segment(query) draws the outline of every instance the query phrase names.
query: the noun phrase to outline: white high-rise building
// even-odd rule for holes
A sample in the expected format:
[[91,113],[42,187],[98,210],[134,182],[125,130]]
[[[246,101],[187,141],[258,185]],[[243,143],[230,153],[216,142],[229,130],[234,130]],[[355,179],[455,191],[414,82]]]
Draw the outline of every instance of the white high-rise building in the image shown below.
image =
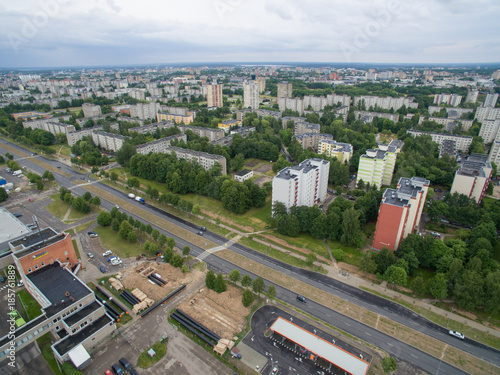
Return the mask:
[[448,94],[443,93],[439,94],[436,94],[434,98],[434,104],[437,104],[438,106],[442,104],[446,104],[452,106],[458,106],[462,100],[462,96],[457,94]]
[[466,99],[466,103],[470,102],[471,103],[476,103],[479,93],[479,91],[477,90],[469,90]]
[[491,146],[490,152],[488,158],[488,162],[493,163],[497,164],[495,165],[500,165],[500,141],[494,141]]
[[272,201],[273,207],[276,202],[282,202],[288,210],[291,206],[312,206],[326,199],[328,182],[330,162],[322,159],[307,159],[297,166],[289,167],[283,169],[273,178]]
[[492,142],[496,140],[500,141],[500,132],[499,134],[500,126],[500,119],[495,119],[497,120],[484,120],[482,123],[481,130],[480,128],[479,136],[483,138],[483,142],[487,144]]
[[486,99],[485,97],[485,102],[483,103],[483,107],[495,107],[499,96],[498,92],[493,94],[487,94]]
[[470,199],[474,198],[478,204],[482,201],[486,190],[489,184],[493,169],[491,165],[487,160],[488,156],[481,154],[471,154],[456,173],[450,192],[452,194],[456,193],[465,195]]
[[292,98],[292,89],[293,91],[292,83],[284,82],[280,82],[282,83],[278,83],[277,88],[277,97],[280,98]]
[[253,109],[258,109],[259,107],[259,86],[257,82],[255,81],[244,82],[244,107],[247,108],[249,107]]

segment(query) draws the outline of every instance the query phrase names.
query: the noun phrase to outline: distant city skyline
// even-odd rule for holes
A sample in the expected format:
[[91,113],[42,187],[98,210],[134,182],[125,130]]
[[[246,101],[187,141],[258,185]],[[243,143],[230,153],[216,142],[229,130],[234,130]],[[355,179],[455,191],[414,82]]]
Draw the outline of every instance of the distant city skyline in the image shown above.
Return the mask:
[[395,0],[361,1],[312,0],[307,2],[293,0],[256,0],[251,2],[239,0],[216,0],[212,1],[188,0],[174,4],[152,0],[135,1],[127,0],[90,0],[83,2],[72,0],[25,0],[0,4],[0,68],[145,65],[145,64],[266,62],[343,63],[445,64],[490,63],[500,62],[500,3],[496,0],[422,0],[417,3]]

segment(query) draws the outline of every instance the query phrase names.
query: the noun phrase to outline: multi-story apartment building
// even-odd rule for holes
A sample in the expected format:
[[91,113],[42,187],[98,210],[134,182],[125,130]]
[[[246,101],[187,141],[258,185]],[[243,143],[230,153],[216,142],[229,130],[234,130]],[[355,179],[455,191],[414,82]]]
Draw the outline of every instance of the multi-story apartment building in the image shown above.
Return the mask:
[[147,125],[131,128],[130,127],[129,132],[136,132],[141,134],[145,134],[148,133],[152,134],[158,129],[164,129],[172,127],[176,126],[175,125],[172,121],[162,121],[164,122],[155,123]]
[[259,87],[257,82],[254,81],[244,82],[244,107],[247,108],[258,109],[260,100],[259,93]]
[[224,176],[227,172],[226,162],[226,158],[220,155],[206,153],[177,147],[169,147],[166,152],[172,153],[175,152],[178,159],[184,159],[188,161],[193,161],[198,164],[202,166],[206,171],[210,170],[218,162],[222,167],[222,173]]
[[349,163],[351,157],[353,153],[353,148],[351,144],[344,143],[340,143],[333,140],[323,138],[319,141],[318,152],[320,154],[325,154],[330,157],[334,157],[342,163]]
[[444,104],[452,106],[456,106],[460,105],[462,98],[462,96],[457,94],[448,94],[443,93],[439,94],[435,94],[433,103],[438,105]]
[[395,123],[399,121],[399,114],[394,114],[377,112],[363,111],[354,111],[355,118],[358,120],[361,119],[367,123],[371,123],[372,122],[374,117],[376,117],[388,119],[394,122]]
[[465,103],[476,103],[477,99],[478,99],[479,91],[477,90],[469,90],[466,99]]
[[452,130],[456,125],[461,124],[462,128],[464,131],[468,131],[471,127],[473,123],[473,120],[455,119],[451,118],[433,117],[426,118],[422,115],[419,119],[419,124],[423,123],[424,120],[433,121],[437,123],[445,126],[447,131],[452,131]]
[[259,89],[259,93],[264,93],[266,86],[266,77],[260,76],[256,78],[256,81],[258,85]]
[[[109,114],[107,115],[101,115],[85,118],[77,118],[76,120],[77,124],[81,126],[81,127],[90,120],[91,120],[95,123],[97,123],[98,120],[104,120]],[[129,122],[136,121],[129,118],[127,118]]]
[[185,115],[170,113],[161,113],[161,112],[157,114],[157,122],[166,121],[172,121],[176,123],[177,124],[181,124],[188,125],[194,121],[194,116],[193,112],[189,112],[187,113],[189,114]]
[[499,95],[498,93],[489,93],[491,94],[487,94],[484,102],[482,106],[485,107],[495,107],[498,99]]
[[476,110],[475,119],[480,122],[484,122],[486,120],[495,120],[500,119],[500,108],[490,107],[478,107]]
[[[20,238],[9,242],[13,261],[26,289],[41,307],[42,314],[13,331],[14,335],[4,334],[0,339],[0,361],[10,354],[13,345],[18,352],[47,332],[51,332],[55,342],[51,347],[55,357],[61,364],[67,360],[72,360],[78,369],[82,369],[91,362],[89,354],[103,339],[111,334],[116,328],[115,321],[106,312],[105,308],[97,301],[94,293],[85,283],[80,280],[72,270],[73,266],[77,271],[81,264],[76,255],[70,236],[64,233],[57,233],[49,227],[37,233],[28,234]],[[71,356],[77,351],[84,354],[85,359],[78,362]]]
[[89,128],[77,131],[69,132],[66,135],[68,144],[70,147],[77,143],[78,141],[87,136],[92,137],[93,132],[96,131],[102,130],[102,126],[97,127]]
[[407,133],[413,135],[413,136],[430,135],[433,141],[441,145],[444,140],[450,140],[455,142],[456,146],[456,150],[463,152],[468,152],[471,142],[472,144],[473,137],[469,136],[465,136],[448,134],[438,133],[424,131],[420,131],[409,129],[411,130],[407,130]]
[[430,181],[420,177],[405,178],[401,177],[398,183],[397,189],[386,189],[383,196],[379,211],[372,248],[379,250],[385,247],[391,250],[397,250],[402,240],[418,228],[422,212],[425,205],[426,197]]
[[471,154],[462,164],[456,173],[450,192],[452,194],[457,193],[466,195],[470,199],[474,198],[478,204],[481,203],[492,176],[493,169],[487,155],[479,154]]
[[287,209],[293,206],[312,206],[326,199],[330,162],[322,159],[307,159],[297,166],[289,167],[283,169],[273,178],[272,199],[273,208],[277,202],[283,203]]
[[26,128],[28,127],[34,129],[39,129],[50,132],[55,135],[59,133],[68,134],[66,133],[75,131],[74,125],[71,125],[54,121],[23,121],[23,127]]
[[210,84],[212,85],[207,85],[207,106],[208,108],[213,107],[222,107],[223,105],[223,94],[222,96],[223,85],[221,84]]
[[320,149],[320,142],[323,140],[333,140],[333,135],[314,132],[309,133],[304,133],[300,135],[296,135],[294,136],[301,145],[303,149],[310,149],[316,152]]
[[310,105],[312,109],[317,112],[321,111],[326,106],[330,106],[337,105],[349,107],[351,99],[349,95],[342,95],[330,94],[325,97],[305,96],[302,98],[278,98],[278,102],[280,111],[284,111],[286,109],[290,109],[294,111],[297,111],[301,114],[305,112]]
[[188,130],[192,131],[194,134],[199,136],[200,137],[207,137],[210,142],[213,142],[225,137],[225,133],[224,130],[220,129],[216,129],[200,127],[196,126],[178,125],[178,128],[182,131],[180,132],[184,133]]
[[236,120],[242,121],[247,113],[254,113],[254,112],[259,116],[265,117],[270,116],[276,118],[274,119],[279,119],[282,117],[282,113],[278,111],[273,111],[265,109],[254,109],[256,110],[248,109],[244,109],[246,110],[242,110],[236,111]]
[[355,97],[354,96],[353,105],[358,107],[362,102],[368,111],[370,107],[375,108],[376,107],[384,109],[391,109],[397,110],[404,106],[408,108],[417,108],[419,103],[413,102],[413,98],[409,98],[401,97],[397,98],[389,97],[365,96],[359,96]]
[[[448,116],[448,118],[453,118],[457,119],[462,117],[462,116],[466,114],[471,113],[474,111],[472,108],[462,108],[450,107],[446,107],[445,109]],[[443,107],[435,106],[429,106],[428,110],[431,117],[434,113],[439,112],[443,109]]]
[[490,143],[494,141],[495,140],[499,140],[500,142],[500,132],[499,134],[500,126],[500,117],[499,119],[491,120],[486,120],[486,119],[482,121],[482,125],[480,129],[479,136],[483,138],[484,143]]
[[285,81],[277,84],[277,97],[280,98],[292,98],[293,84]]
[[99,147],[109,151],[114,152],[118,151],[123,145],[126,140],[130,138],[130,137],[123,136],[118,134],[109,133],[102,131],[94,131],[92,134],[92,139],[95,145]]
[[390,185],[392,181],[397,155],[401,150],[403,146],[403,141],[393,140],[387,145],[382,144],[376,149],[368,149],[365,154],[360,157],[356,184],[358,184],[361,180],[366,184],[375,185],[379,190],[382,185]]
[[82,108],[84,116],[85,117],[91,117],[98,116],[102,114],[101,109],[102,108],[98,105],[93,104],[89,103],[83,103]]
[[297,137],[297,135],[301,135],[307,133],[319,133],[320,131],[320,125],[318,124],[309,123],[305,121],[297,121],[299,122],[295,122],[295,126],[294,133]]
[[493,163],[497,164],[495,165],[500,165],[500,141],[496,141],[496,139],[492,144],[488,158],[488,162]]
[[143,120],[146,119],[152,119],[156,118],[159,110],[159,105],[155,102],[151,102],[149,103],[138,103],[130,107],[130,116],[133,118],[138,118]]
[[178,134],[163,138],[143,144],[136,146],[136,152],[139,154],[143,154],[145,155],[151,153],[164,153],[168,152],[168,148],[173,140],[179,141],[183,141],[187,144],[187,136],[184,134]]

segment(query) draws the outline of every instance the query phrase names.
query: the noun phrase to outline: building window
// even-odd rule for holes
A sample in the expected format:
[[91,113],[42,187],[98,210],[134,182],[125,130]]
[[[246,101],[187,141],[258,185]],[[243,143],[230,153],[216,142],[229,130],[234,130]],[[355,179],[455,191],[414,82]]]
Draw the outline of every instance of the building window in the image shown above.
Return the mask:
[[41,262],[41,267],[42,267],[46,264],[44,262]]
[[38,269],[38,265],[35,265],[34,268],[35,270]]
[[32,272],[31,268],[28,268],[28,273],[31,273]]
[[66,257],[66,260],[69,261],[71,259],[68,257]]

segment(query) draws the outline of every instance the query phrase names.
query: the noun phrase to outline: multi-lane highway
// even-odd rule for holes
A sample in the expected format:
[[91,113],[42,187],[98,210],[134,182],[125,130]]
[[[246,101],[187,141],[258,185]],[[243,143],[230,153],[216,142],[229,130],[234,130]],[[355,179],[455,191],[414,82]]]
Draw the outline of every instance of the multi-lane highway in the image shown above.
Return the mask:
[[[467,338],[462,341],[450,336],[446,329],[418,315],[398,304],[330,278],[323,275],[291,266],[241,245],[235,242],[229,249],[266,266],[323,290],[430,336],[494,364],[500,367],[500,351]],[[386,351],[396,357],[414,364],[431,373],[435,373],[439,369],[439,374],[460,374],[464,372],[409,345],[363,324],[314,302],[310,301],[307,305],[300,305],[300,308],[321,319]],[[84,175],[76,172],[71,168],[57,161],[39,156],[36,156],[45,162],[73,176],[71,177],[55,174],[56,180],[60,185],[70,188],[77,195],[81,195],[85,192],[84,188],[75,185],[74,181],[83,177],[88,180],[88,174]],[[146,203],[141,208],[174,223],[183,228],[194,232],[198,231],[198,226],[176,217]],[[226,273],[239,267],[214,255],[210,254],[204,258],[210,268]],[[180,238],[174,233],[169,233],[158,227],[161,232],[175,239],[177,246],[181,248],[186,245],[190,246],[193,256],[200,256],[204,250]],[[288,290],[277,286],[278,297],[287,303],[296,304],[295,294]],[[99,188],[122,198],[128,199],[126,194],[102,183],[94,182]],[[43,173],[43,168],[34,163],[28,157],[17,161],[38,173]],[[220,244],[227,242],[227,239],[217,234],[207,231],[204,237],[213,242]],[[114,203],[108,202],[101,198],[102,206],[107,209],[114,207]],[[25,149],[0,139],[0,148],[4,142],[15,148],[28,153]],[[244,274],[248,273],[252,276],[251,271],[239,269]]]

